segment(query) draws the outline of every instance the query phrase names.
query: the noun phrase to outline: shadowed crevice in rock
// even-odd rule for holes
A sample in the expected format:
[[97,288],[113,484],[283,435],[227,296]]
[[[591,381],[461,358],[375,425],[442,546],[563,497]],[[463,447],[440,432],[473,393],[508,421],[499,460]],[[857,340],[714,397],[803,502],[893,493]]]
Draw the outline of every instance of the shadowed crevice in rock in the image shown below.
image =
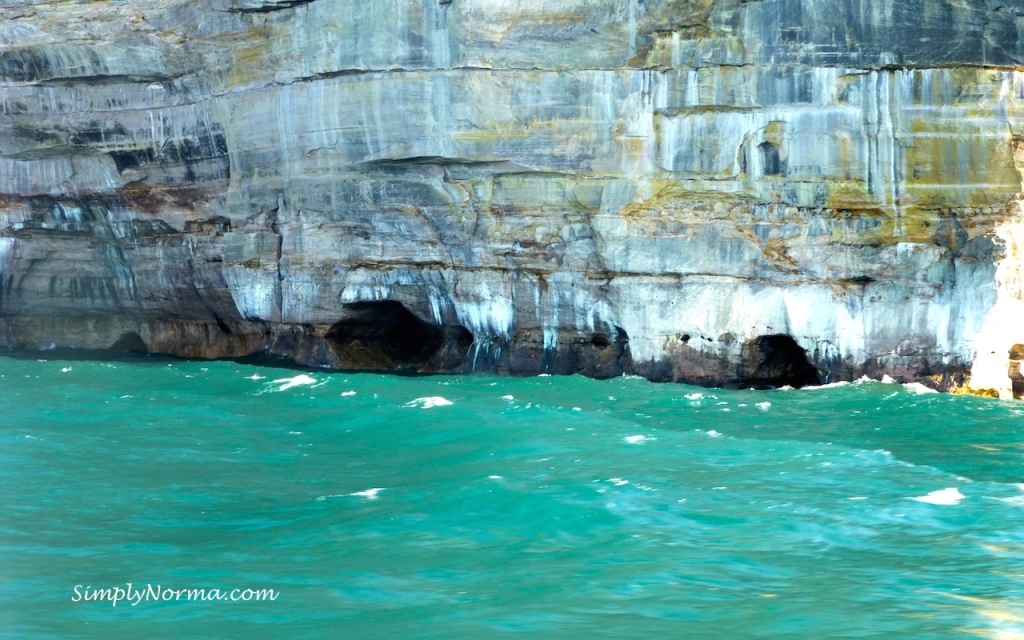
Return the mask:
[[315,0],[224,0],[214,4],[215,9],[219,11],[224,11],[232,13],[269,13],[297,7],[304,5],[309,4]]
[[442,327],[422,320],[397,301],[354,302],[344,306],[344,318],[330,327],[325,338],[344,368],[370,370],[393,370],[412,373],[431,371],[446,367],[445,362],[462,357],[472,342],[472,335],[463,327]]
[[768,388],[785,386],[800,387],[821,384],[819,372],[808,361],[806,351],[800,347],[791,336],[783,334],[760,336],[746,343],[743,348],[743,361],[747,368],[747,375],[742,379],[741,387]]
[[761,158],[764,176],[780,176],[785,173],[785,167],[783,162],[781,161],[778,147],[772,143],[767,141],[760,144],[758,148],[761,154]]

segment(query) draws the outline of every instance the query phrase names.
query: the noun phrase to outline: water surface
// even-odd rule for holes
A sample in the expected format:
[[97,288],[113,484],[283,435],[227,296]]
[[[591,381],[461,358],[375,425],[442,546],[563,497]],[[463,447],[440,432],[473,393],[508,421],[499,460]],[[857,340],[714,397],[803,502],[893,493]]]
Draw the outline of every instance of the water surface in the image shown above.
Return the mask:
[[[877,381],[809,390],[722,391],[620,378],[602,381],[571,377],[503,378],[480,376],[410,378],[272,369],[233,363],[142,359],[131,362],[0,359],[0,636],[7,638],[581,638],[964,638],[1022,638],[1024,629],[1024,404],[936,394]],[[123,587],[128,583],[176,588],[273,589],[281,593],[274,602],[73,602],[75,587]]]

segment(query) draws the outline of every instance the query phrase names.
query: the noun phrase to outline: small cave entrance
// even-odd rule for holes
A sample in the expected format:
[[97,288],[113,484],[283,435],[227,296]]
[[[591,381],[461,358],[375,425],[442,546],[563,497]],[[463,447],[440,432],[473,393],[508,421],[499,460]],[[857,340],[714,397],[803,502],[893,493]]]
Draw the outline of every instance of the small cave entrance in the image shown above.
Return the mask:
[[758,336],[743,346],[743,354],[748,373],[743,386],[758,388],[771,388],[785,386],[800,387],[821,384],[819,372],[807,359],[807,353],[791,336],[784,334]]
[[417,370],[431,359],[440,349],[445,341],[446,333],[441,327],[421,320],[400,303],[395,301],[377,301],[373,302],[358,302],[344,305],[344,318],[330,327],[325,338],[345,368],[378,370]]
[[783,162],[781,161],[778,147],[771,142],[765,141],[758,146],[761,156],[761,163],[764,176],[781,176],[784,172]]
[[616,326],[614,329],[615,335],[613,336],[609,333],[596,333],[591,336],[590,343],[595,347],[600,350],[606,349],[614,344],[620,346],[620,350],[625,347],[629,340],[628,335],[621,327]]
[[118,354],[135,355],[145,355],[149,353],[149,349],[139,334],[135,332],[124,332],[118,339],[108,350]]

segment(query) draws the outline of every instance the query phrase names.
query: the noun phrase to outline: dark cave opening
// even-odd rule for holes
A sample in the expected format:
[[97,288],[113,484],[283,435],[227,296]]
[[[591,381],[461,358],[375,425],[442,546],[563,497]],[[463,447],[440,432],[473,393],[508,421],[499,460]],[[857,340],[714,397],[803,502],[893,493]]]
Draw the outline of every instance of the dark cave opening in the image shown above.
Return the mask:
[[139,334],[135,332],[124,332],[110,348],[110,351],[121,354],[144,355],[149,353],[149,349]]
[[[325,337],[344,367],[359,369],[395,369],[414,368],[426,363],[438,352],[445,340],[446,332],[442,327],[421,320],[400,303],[395,301],[378,301],[374,302],[358,302],[344,305],[344,318],[330,327]],[[464,341],[466,336],[455,336],[456,340]]]
[[748,373],[742,386],[758,388],[768,388],[785,386],[800,387],[821,384],[819,372],[807,359],[807,352],[790,336],[785,334],[762,335],[746,343],[743,348],[743,354]]

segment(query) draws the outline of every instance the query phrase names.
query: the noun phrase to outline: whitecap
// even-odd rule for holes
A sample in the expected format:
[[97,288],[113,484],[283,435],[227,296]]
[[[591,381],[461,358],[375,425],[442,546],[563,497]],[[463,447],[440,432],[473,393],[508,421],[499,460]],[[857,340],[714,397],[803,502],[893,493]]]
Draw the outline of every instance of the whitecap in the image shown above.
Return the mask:
[[937,391],[917,382],[913,382],[909,383],[905,383],[903,386],[906,390],[912,393],[919,394],[933,394],[938,393]]
[[63,373],[70,372],[72,369],[73,368],[69,366],[69,367],[62,368],[61,371]]
[[354,492],[348,495],[355,497],[364,497],[369,500],[373,500],[377,499],[378,495],[377,494],[386,489],[382,488],[372,488],[362,491]]
[[287,378],[277,379],[272,382],[274,384],[279,384],[283,385],[277,391],[283,391],[297,386],[314,384],[317,380],[307,375],[301,374],[292,378]]
[[607,481],[612,483],[616,486],[621,486],[628,485],[630,481],[620,478],[612,478]]
[[804,390],[819,390],[836,388],[840,388],[851,384],[847,381],[838,381],[840,382],[829,383],[821,385],[813,386],[808,386],[801,388]]
[[448,406],[453,404],[453,402],[441,396],[434,396],[432,397],[426,397],[418,398],[406,404],[406,406],[413,407],[418,407],[426,409],[443,406]]
[[884,374],[881,380],[881,383],[886,384],[895,384],[896,382],[892,377],[887,374]]
[[720,437],[723,435],[722,434],[712,429],[713,430],[709,430],[705,433],[710,437],[714,437],[715,438]]
[[265,379],[265,376],[262,376],[254,373],[253,375],[246,377],[246,379],[254,380],[258,380]]
[[654,440],[654,438],[650,438],[646,436],[642,435],[631,435],[633,436],[628,436],[623,439],[625,443],[632,444],[639,444],[648,441]]
[[356,395],[356,391],[345,391],[340,394],[341,397],[348,397]]
[[331,498],[354,497],[362,497],[370,500],[374,500],[378,498],[377,494],[386,489],[382,488],[371,488],[366,490],[347,494],[333,494],[318,496],[315,500],[319,502]]
[[768,411],[771,406],[771,402],[765,402],[757,403],[756,405],[760,410],[764,411]]
[[698,392],[699,393],[695,393],[684,395],[685,399],[693,401],[694,400],[699,400],[705,397],[703,394]]
[[513,401],[514,400],[514,396],[512,395],[506,395],[502,396],[502,399],[509,401]]
[[948,488],[940,490],[934,491],[926,495],[912,498],[913,500],[926,503],[940,505],[956,505],[966,497],[956,488]]

